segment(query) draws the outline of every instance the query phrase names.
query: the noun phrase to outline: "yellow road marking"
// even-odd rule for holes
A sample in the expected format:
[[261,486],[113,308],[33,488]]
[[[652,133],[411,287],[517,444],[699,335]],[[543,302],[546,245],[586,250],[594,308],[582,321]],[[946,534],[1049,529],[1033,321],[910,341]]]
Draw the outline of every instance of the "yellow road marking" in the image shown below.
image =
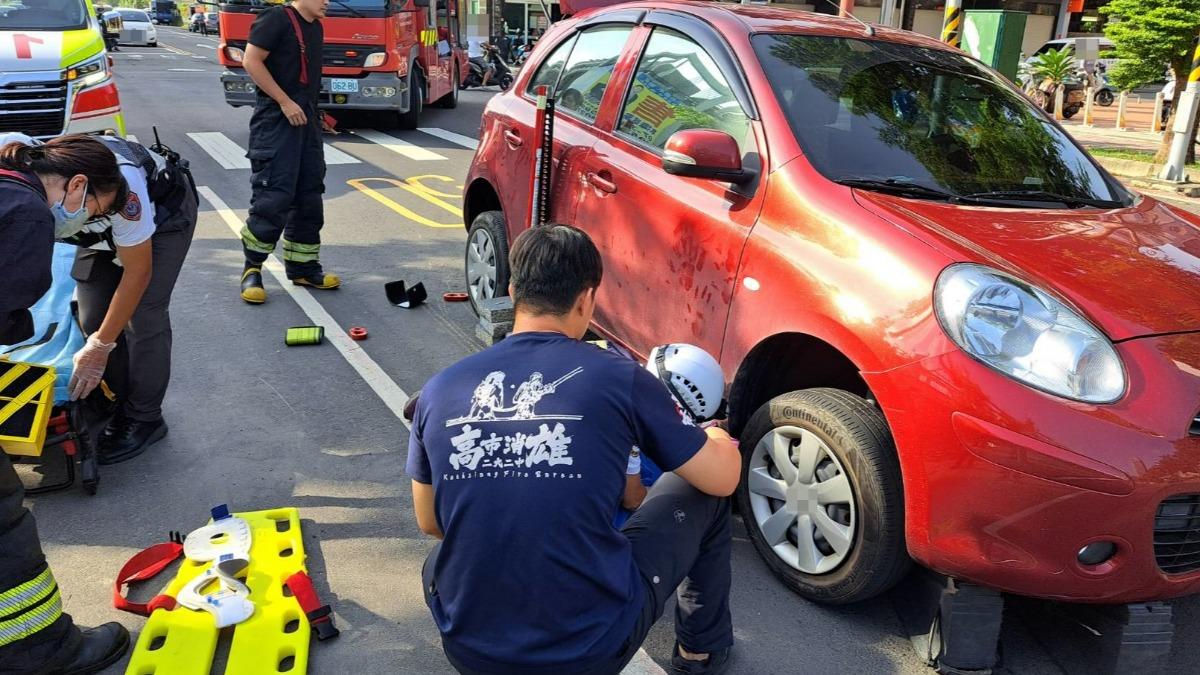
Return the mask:
[[164,44],[162,46],[167,50],[177,54],[188,56],[196,56],[196,54],[168,45]]
[[[421,225],[439,229],[464,227],[461,222],[451,223],[439,223],[416,213],[372,188],[364,184],[369,181],[382,182],[405,190],[461,218],[462,210],[437,198],[438,193],[425,186],[420,179],[435,179],[448,182],[450,178],[442,176],[420,176],[403,181],[387,178],[366,178],[350,180],[346,183],[399,214]],[[442,194],[441,196],[454,196]]]

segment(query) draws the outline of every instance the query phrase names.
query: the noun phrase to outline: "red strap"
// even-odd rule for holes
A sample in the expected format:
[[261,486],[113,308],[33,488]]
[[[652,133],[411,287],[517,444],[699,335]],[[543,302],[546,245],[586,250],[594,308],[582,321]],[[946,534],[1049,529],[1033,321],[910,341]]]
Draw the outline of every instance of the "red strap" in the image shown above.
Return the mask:
[[159,608],[170,609],[175,608],[175,600],[171,596],[158,595],[149,602],[144,604],[131,602],[122,595],[123,586],[133,582],[144,581],[153,578],[183,554],[183,547],[181,543],[171,541],[154,545],[134,555],[121,569],[115,581],[113,593],[113,606],[118,609],[148,617],[152,611]]
[[308,64],[306,46],[297,15],[298,11],[291,7],[286,7],[285,10],[293,26],[299,48],[301,60],[300,83],[306,87],[308,84]]
[[310,578],[304,571],[298,571],[287,579],[285,583],[296,599],[309,620],[310,624],[320,642],[337,636],[340,632],[333,626],[331,608],[327,605],[322,605]]

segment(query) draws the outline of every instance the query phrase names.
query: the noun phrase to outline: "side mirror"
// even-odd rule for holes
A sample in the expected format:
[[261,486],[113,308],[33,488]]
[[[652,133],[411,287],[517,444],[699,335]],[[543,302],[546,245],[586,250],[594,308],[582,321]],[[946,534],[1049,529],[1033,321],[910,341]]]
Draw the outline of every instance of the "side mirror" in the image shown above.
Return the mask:
[[736,141],[728,133],[710,129],[689,129],[677,132],[670,137],[666,145],[662,159],[662,167],[667,174],[740,183],[750,180],[752,174],[743,169],[740,150]]

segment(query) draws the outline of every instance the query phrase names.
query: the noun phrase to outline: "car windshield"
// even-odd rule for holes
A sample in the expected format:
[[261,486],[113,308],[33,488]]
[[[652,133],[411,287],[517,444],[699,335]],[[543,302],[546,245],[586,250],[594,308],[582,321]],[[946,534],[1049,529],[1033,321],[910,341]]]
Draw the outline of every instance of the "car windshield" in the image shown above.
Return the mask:
[[87,10],[83,0],[0,0],[0,31],[21,30],[72,30],[86,28],[88,20]]
[[148,15],[141,11],[127,10],[122,9],[118,11],[124,21],[141,22],[149,23],[149,19]]
[[944,50],[862,39],[783,34],[761,34],[753,38],[754,47],[803,152],[816,169],[831,180],[919,186],[951,195],[1008,199],[1015,195],[1034,196],[1040,202],[1056,195],[1080,202],[1127,203],[1130,197],[1055,125],[998,75],[970,59]]

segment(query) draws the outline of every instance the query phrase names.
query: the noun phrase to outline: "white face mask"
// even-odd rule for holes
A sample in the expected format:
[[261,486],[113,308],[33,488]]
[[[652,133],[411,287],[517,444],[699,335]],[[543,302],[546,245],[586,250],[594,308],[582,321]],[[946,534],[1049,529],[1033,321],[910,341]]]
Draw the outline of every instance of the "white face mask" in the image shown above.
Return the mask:
[[54,218],[55,232],[55,239],[59,240],[67,238],[84,230],[90,217],[86,205],[88,185],[85,178],[82,197],[80,203],[79,208],[74,211],[68,211],[65,206],[67,195],[66,191],[58,203],[51,205],[51,211]]

